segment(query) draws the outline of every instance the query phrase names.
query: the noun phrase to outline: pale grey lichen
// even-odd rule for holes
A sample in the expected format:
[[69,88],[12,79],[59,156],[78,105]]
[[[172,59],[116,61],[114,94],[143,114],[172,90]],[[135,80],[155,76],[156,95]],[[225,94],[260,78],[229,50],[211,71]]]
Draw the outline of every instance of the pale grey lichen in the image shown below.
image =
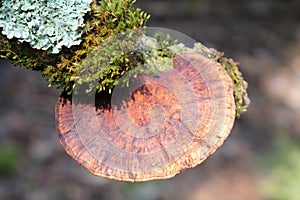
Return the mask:
[[28,42],[32,48],[46,50],[52,53],[59,53],[59,52],[63,46],[70,48],[71,46],[80,44],[81,40],[82,28],[84,25],[84,15],[91,9],[90,4],[93,0],[3,0],[0,9],[0,27],[2,27],[2,33],[9,39],[16,38],[20,42]]

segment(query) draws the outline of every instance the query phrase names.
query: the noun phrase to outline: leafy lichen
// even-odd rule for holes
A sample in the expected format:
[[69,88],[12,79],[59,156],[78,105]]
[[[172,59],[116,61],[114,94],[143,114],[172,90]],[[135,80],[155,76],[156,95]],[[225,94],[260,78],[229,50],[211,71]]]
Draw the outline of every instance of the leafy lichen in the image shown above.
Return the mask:
[[82,28],[84,25],[84,16],[90,9],[91,0],[64,0],[66,1],[56,0],[9,0],[4,1],[0,9],[0,27],[2,27],[2,33],[9,39],[16,38],[18,42],[28,42],[32,48],[37,49],[48,50],[52,53],[59,53],[63,45],[69,48],[72,46],[80,44],[81,40]]

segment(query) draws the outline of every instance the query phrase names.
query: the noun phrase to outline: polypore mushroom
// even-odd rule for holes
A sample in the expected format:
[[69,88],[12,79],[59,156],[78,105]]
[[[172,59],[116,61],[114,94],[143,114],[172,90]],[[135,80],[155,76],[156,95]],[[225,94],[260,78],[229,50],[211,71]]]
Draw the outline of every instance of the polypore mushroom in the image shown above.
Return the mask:
[[[135,90],[128,100],[124,109],[113,109],[109,94],[102,95],[98,105],[85,104],[79,105],[84,112],[81,118],[74,120],[74,116],[71,99],[63,96],[56,102],[56,124],[59,141],[70,156],[93,173],[93,174],[108,178],[126,181],[146,181],[156,179],[164,179],[172,177],[184,169],[194,167],[202,162],[218,148],[229,135],[235,119],[235,105],[232,80],[220,64],[199,54],[184,54],[173,58],[174,70],[161,74],[159,78],[148,76],[139,77],[144,84]],[[164,119],[156,120],[157,116]],[[86,124],[83,128],[79,123]],[[158,104],[162,108],[155,108]]]

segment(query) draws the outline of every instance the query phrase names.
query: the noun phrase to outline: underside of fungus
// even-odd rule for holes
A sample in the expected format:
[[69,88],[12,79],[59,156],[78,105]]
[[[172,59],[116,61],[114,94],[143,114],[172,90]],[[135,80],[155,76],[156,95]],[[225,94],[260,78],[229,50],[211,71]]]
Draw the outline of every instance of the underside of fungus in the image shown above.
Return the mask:
[[97,97],[98,101],[95,105],[89,104],[75,105],[80,108],[80,116],[72,107],[72,100],[64,95],[56,103],[56,122],[58,137],[60,142],[67,152],[71,156],[94,174],[108,178],[126,181],[146,181],[156,179],[164,179],[172,177],[184,169],[194,167],[202,162],[218,148],[229,135],[235,119],[235,103],[233,95],[233,85],[232,80],[220,64],[198,54],[184,54],[173,58],[174,70],[163,73],[158,77],[148,76],[137,77],[143,84],[134,91],[127,102],[116,102],[112,106],[111,95],[102,93]]

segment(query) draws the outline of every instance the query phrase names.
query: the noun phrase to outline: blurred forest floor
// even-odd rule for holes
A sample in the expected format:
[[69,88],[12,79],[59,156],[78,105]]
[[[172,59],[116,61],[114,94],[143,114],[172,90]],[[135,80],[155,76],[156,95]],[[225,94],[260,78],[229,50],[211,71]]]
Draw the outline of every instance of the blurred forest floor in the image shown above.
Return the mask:
[[139,0],[136,5],[152,15],[147,26],[163,27],[179,31],[208,46],[224,52],[227,57],[231,57],[240,62],[240,68],[249,84],[249,94],[252,101],[248,112],[238,119],[229,138],[217,152],[201,165],[178,174],[175,178],[164,181],[154,181],[136,184],[113,181],[93,176],[69,157],[60,146],[56,138],[54,114],[54,105],[59,94],[59,90],[47,87],[47,82],[41,78],[39,73],[11,66],[7,61],[1,61],[0,78],[0,200],[7,200],[90,200],[203,200],[297,200],[300,189],[300,24],[300,0],[241,0],[188,0],[184,1],[174,0]]

